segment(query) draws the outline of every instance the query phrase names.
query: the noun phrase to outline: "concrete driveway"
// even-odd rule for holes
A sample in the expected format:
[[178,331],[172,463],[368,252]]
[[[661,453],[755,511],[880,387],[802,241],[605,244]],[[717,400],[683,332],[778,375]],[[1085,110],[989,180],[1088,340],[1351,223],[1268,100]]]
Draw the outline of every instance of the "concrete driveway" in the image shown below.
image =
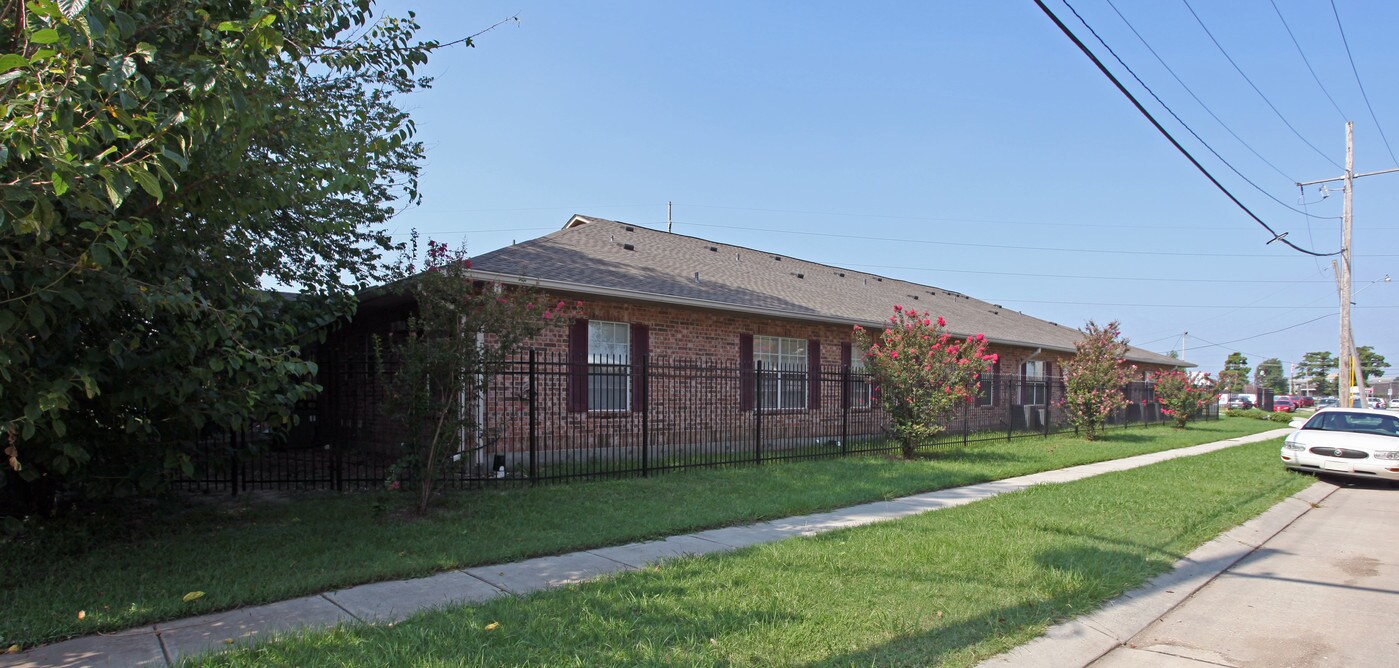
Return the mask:
[[1317,507],[1304,515],[1121,646],[1089,664],[1095,668],[1196,668],[1207,666],[1319,667],[1324,666],[1399,666],[1399,491],[1384,483],[1327,478],[1322,481],[1339,487]]

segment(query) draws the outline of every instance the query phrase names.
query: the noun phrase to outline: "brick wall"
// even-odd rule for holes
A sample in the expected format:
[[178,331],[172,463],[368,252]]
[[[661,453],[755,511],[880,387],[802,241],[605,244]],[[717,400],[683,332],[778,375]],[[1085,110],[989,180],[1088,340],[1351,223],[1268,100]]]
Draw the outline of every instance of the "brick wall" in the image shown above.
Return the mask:
[[[588,319],[648,326],[651,376],[648,415],[630,411],[568,411],[568,322],[559,321],[531,342],[535,352],[535,448],[595,458],[601,452],[634,453],[639,447],[644,419],[650,448],[662,451],[698,443],[718,449],[747,447],[755,428],[763,428],[765,440],[807,444],[880,435],[887,424],[880,410],[841,410],[841,344],[853,344],[852,327],[689,308],[583,297],[579,312]],[[368,340],[372,334],[386,335],[409,311],[402,306],[365,312],[353,323],[332,334],[321,355],[322,382],[327,387],[319,419],[334,427],[327,437],[364,449],[390,452],[403,439],[404,429],[378,407],[380,391],[373,375]],[[753,412],[740,410],[739,354],[741,333],[819,341],[822,378],[819,410],[764,411],[761,426],[755,425]],[[473,457],[489,462],[498,453],[513,461],[529,448],[528,378],[523,361],[492,381],[482,411],[487,428]],[[969,410],[966,424],[976,430],[1005,429],[1020,419],[1012,408],[1021,401],[1003,386],[996,388],[996,405]],[[1021,363],[1035,354],[1033,349],[994,345],[989,350],[999,355],[1003,378],[1018,377]],[[1058,376],[1066,354],[1041,350],[1033,359],[1051,363],[1050,375]],[[577,295],[546,295],[547,302],[580,300]]]

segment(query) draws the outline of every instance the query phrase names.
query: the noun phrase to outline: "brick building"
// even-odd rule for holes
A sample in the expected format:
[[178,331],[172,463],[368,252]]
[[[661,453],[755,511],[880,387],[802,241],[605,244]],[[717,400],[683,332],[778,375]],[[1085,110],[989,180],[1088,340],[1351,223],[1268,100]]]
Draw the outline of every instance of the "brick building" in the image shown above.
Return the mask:
[[[546,331],[534,343],[536,362],[528,379],[520,366],[498,377],[479,412],[488,430],[464,449],[487,461],[499,453],[513,464],[525,450],[528,429],[536,450],[635,453],[642,432],[648,448],[675,451],[696,442],[747,447],[749,430],[768,428],[788,443],[845,442],[882,433],[885,424],[868,383],[863,382],[861,354],[852,348],[854,325],[879,329],[899,304],[944,317],[952,335],[984,334],[999,359],[973,408],[964,419],[963,429],[1034,429],[1055,418],[1050,410],[1060,363],[1072,355],[1081,332],[952,291],[800,259],[576,214],[562,230],[473,258],[473,272],[480,280],[535,287],[553,299],[581,302],[581,318]],[[371,372],[370,334],[389,332],[413,307],[405,295],[383,293],[363,300],[354,322],[332,334],[320,363],[325,394],[319,421],[365,443],[393,441],[394,425],[372,410],[376,391]],[[1181,366],[1179,360],[1133,347],[1128,359],[1143,371]],[[532,411],[524,406],[531,385],[537,391]]]

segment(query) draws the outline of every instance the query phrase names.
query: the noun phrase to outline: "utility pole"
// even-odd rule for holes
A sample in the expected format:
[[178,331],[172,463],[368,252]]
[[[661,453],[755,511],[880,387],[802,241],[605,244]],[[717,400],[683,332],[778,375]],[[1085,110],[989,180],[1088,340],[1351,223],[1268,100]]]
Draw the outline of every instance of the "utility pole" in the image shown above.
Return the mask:
[[1355,350],[1351,319],[1352,253],[1351,243],[1352,221],[1353,183],[1356,178],[1395,172],[1399,172],[1399,168],[1390,169],[1360,174],[1354,174],[1353,122],[1346,121],[1346,157],[1344,176],[1298,183],[1299,187],[1337,181],[1344,181],[1341,252],[1340,263],[1332,262],[1337,283],[1340,303],[1340,324],[1338,356],[1338,391],[1345,406],[1355,406],[1351,392],[1353,386],[1358,393],[1359,406],[1365,406],[1365,384],[1363,371],[1358,370],[1359,362]]
[[667,233],[673,232],[672,209],[672,202],[668,201],[667,206]]

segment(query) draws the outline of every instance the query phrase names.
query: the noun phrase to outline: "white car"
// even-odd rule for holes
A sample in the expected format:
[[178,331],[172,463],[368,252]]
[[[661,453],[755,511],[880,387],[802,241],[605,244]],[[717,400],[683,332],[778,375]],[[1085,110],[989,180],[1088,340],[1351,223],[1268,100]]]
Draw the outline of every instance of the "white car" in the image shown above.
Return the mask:
[[1286,438],[1280,454],[1285,467],[1301,471],[1323,472],[1362,478],[1399,481],[1399,415],[1384,410],[1353,408],[1326,408],[1319,411],[1309,418],[1293,420],[1290,424],[1298,429]]
[[1377,409],[1384,409],[1388,407],[1384,399],[1382,399],[1375,397],[1370,397],[1367,402],[1369,407]]

